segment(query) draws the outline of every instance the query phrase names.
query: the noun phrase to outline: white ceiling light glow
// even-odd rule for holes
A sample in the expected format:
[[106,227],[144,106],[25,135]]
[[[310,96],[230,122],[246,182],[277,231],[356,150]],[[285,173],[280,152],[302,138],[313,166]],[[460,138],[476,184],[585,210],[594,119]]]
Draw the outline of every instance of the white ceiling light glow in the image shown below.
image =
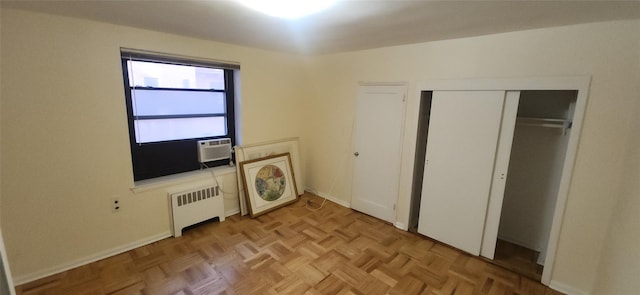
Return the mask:
[[240,0],[238,1],[250,8],[271,16],[290,19],[294,19],[313,14],[326,9],[333,5],[338,0]]

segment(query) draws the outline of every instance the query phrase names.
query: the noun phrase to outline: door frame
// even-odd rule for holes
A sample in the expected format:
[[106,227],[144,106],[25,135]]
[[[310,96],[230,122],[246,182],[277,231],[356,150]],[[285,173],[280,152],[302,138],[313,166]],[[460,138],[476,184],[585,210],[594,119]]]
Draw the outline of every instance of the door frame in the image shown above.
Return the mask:
[[1,229],[0,230],[0,268],[3,268],[2,272],[4,273],[4,277],[0,277],[0,284],[6,283],[6,286],[9,290],[10,295],[15,295],[15,287],[13,283],[13,278],[10,269],[7,255],[6,254],[6,250]]
[[[567,200],[573,174],[586,108],[591,76],[571,76],[568,77],[530,78],[508,79],[475,79],[429,80],[417,84],[411,96],[413,98],[407,105],[407,110],[412,110],[407,115],[405,130],[405,146],[401,174],[405,180],[401,180],[400,186],[407,188],[400,192],[402,196],[407,196],[406,200],[399,202],[401,212],[409,212],[411,201],[412,177],[406,177],[413,175],[413,164],[415,160],[415,151],[418,111],[422,91],[467,90],[467,91],[482,90],[520,91],[531,90],[577,90],[577,95],[572,124],[572,130],[567,148],[549,239],[544,268],[541,281],[545,286],[550,284],[557,252],[557,248]],[[401,214],[403,220],[396,220],[396,226],[406,229],[404,225],[409,223],[408,214]]]
[[[399,155],[400,162],[398,163],[400,172],[403,170],[403,155],[405,138],[406,118],[409,93],[408,95],[408,82],[382,82],[362,81],[358,81],[356,94],[359,96],[361,87],[374,86],[395,86],[403,88],[403,95],[404,95],[401,119],[399,147]],[[357,129],[357,109],[358,97],[356,97],[355,104],[352,135],[350,145],[350,152],[354,151],[356,147],[356,138],[355,133]],[[384,220],[393,223],[397,218],[397,214],[398,202],[400,198],[400,185],[402,181],[401,178],[402,173],[399,173],[398,176],[398,186],[396,189],[396,197],[393,216],[392,220]],[[350,158],[352,162],[351,169],[352,178],[351,182],[350,197],[353,196],[355,165],[354,160],[351,156]],[[351,197],[348,206],[352,208],[353,197]]]

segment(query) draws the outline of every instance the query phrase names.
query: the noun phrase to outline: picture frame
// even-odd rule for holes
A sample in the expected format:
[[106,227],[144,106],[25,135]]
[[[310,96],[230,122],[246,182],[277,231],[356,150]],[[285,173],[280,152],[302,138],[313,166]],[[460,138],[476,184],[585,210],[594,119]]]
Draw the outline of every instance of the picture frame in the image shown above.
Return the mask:
[[292,166],[290,153],[283,153],[246,161],[239,163],[243,181],[247,208],[251,217],[255,217],[292,203],[296,201],[298,197],[296,184]]
[[[287,138],[265,142],[242,145],[238,145],[234,146],[236,163],[240,163],[246,161],[273,155],[286,153],[290,153],[292,167],[297,189],[298,196],[303,195],[305,184],[302,171],[302,166],[301,155],[299,149],[299,137]],[[247,207],[244,186],[242,176],[241,169],[236,169],[236,175],[237,179],[240,210],[242,216],[249,214]]]

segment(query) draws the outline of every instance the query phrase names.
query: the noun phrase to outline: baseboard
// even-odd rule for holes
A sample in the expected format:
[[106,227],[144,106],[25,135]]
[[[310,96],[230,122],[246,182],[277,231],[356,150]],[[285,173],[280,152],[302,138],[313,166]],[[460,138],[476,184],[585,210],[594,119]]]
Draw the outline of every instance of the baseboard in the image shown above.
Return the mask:
[[225,211],[225,217],[230,217],[228,216],[234,215],[240,213],[240,209],[238,207],[237,209],[229,210],[230,211]]
[[401,229],[405,231],[408,231],[408,226],[401,222],[397,221],[394,224],[395,227],[399,229]]
[[551,289],[564,293],[568,295],[588,295],[588,293],[582,290],[577,289],[571,286],[552,280],[551,279],[549,286]]
[[543,266],[545,265],[546,257],[546,253],[542,253],[542,251],[538,251],[539,253],[536,263],[539,265]]
[[9,295],[15,295],[15,291],[14,280],[11,274],[10,268],[8,264],[8,261],[4,244],[3,236],[1,230],[0,231],[0,284],[4,284],[0,288],[0,292],[5,286],[9,291]]
[[[351,208],[349,203],[345,201],[334,197],[311,188],[306,188],[305,191],[312,193],[316,195],[324,198],[337,204],[347,208]],[[396,228],[401,229],[405,231],[408,231],[408,226],[401,222],[396,221],[394,225]]]
[[96,253],[96,254],[75,260],[71,262],[52,267],[30,274],[19,276],[13,278],[14,284],[16,286],[31,282],[45,277],[59,273],[103,259],[120,254],[125,252],[172,236],[170,230],[162,233],[139,240],[131,243]]
[[311,188],[306,188],[305,191],[307,191],[316,195],[324,198],[337,204],[347,208],[351,208],[349,203],[345,201],[334,197],[327,194],[323,193]]

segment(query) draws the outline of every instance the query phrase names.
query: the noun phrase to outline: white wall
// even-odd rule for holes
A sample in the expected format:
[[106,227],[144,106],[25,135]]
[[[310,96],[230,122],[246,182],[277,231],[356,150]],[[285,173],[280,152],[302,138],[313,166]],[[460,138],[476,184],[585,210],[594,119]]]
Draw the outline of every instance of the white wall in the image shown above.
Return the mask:
[[[571,129],[565,130],[558,128],[553,128],[516,124],[509,164],[509,168],[501,214],[498,236],[503,239],[540,252],[538,259],[538,264],[544,264],[545,257],[559,190]],[[564,118],[571,120],[568,116],[571,100],[575,104],[576,93],[572,91],[521,91],[520,102],[518,109],[518,117],[531,117]]]
[[503,239],[540,252],[539,263],[543,264],[550,233],[562,172],[564,158],[570,134],[564,135],[562,129],[516,125],[503,204],[498,236]]
[[[14,278],[19,283],[123,249],[166,236],[170,228],[166,187],[132,192],[133,183],[119,48],[126,47],[182,55],[241,62],[241,137],[246,144],[296,136],[300,135],[303,116],[300,111],[304,86],[302,60],[295,56],[258,50],[126,27],[56,16],[7,9],[3,9],[1,20],[2,101],[1,116],[2,198],[2,228]],[[120,197],[123,209],[118,213],[111,213],[110,201],[113,196]]]
[[[640,240],[640,135],[640,100],[637,100],[636,105],[635,121],[631,125],[631,130],[626,154],[627,166],[622,175],[623,187],[621,197],[612,214],[612,221],[609,228],[609,233],[605,242],[605,246],[599,268],[598,277],[594,294],[637,294],[640,287]],[[640,64],[640,58],[636,61]]]
[[[6,258],[6,252],[4,244],[4,240],[2,232],[2,220],[1,216],[2,210],[2,189],[1,191],[2,183],[2,157],[1,148],[2,144],[1,127],[0,130],[0,294],[14,294],[13,285],[11,274],[8,262]],[[2,114],[1,116],[2,97],[0,92],[0,128],[1,126],[1,122]],[[0,90],[2,85],[1,72],[0,72]],[[0,65],[1,63],[1,47],[0,49]]]
[[[1,218],[2,206],[1,208],[2,200],[2,194],[1,190],[2,184],[2,164],[1,147],[2,145],[1,128],[0,129],[0,294],[14,294],[12,278],[11,277],[8,262],[5,257],[6,257],[6,253],[4,244],[4,240],[2,232]],[[2,116],[1,113],[2,98],[0,93],[0,127],[1,127],[1,120]],[[0,90],[1,88],[1,73],[0,71]],[[0,65],[1,63],[1,47],[0,49]]]
[[[357,81],[408,81],[410,86],[408,110],[416,109],[419,95],[415,90],[417,82],[432,79],[592,75],[592,85],[552,280],[577,292],[588,292],[592,289],[610,220],[619,196],[624,190],[637,197],[640,190],[634,180],[622,179],[630,156],[637,157],[637,153],[625,153],[629,138],[636,135],[630,129],[640,76],[638,60],[640,21],[621,21],[554,28],[410,45],[307,58],[298,57],[143,30],[68,18],[3,9],[1,28],[2,41],[1,162],[2,223],[13,274],[24,279],[127,245],[166,234],[170,230],[165,189],[153,189],[135,194],[131,192],[132,181],[124,101],[118,50],[120,46],[217,59],[239,61],[242,65],[241,133],[244,144],[300,136],[308,186],[346,203],[350,201],[351,179],[351,143]],[[412,159],[417,121],[417,112],[409,111],[406,119],[402,179],[397,215],[399,223],[408,222]],[[619,259],[620,263],[608,264],[614,276],[624,271],[636,272],[639,266]],[[111,213],[109,203],[112,196],[121,196],[124,208],[118,215]],[[604,253],[606,258],[614,256],[618,249],[631,254],[633,249],[619,245]],[[634,234],[633,227],[627,227],[615,236],[621,238]],[[637,218],[626,212],[627,219],[614,221],[633,225]],[[611,289],[607,280],[599,284],[599,290]]]
[[[418,94],[415,87],[419,82],[431,79],[480,78],[510,78],[591,75],[592,81],[586,114],[557,253],[552,283],[574,292],[589,292],[592,288],[609,223],[609,218],[620,192],[620,176],[625,164],[624,147],[630,134],[627,127],[632,117],[631,106],[638,97],[637,63],[628,62],[637,59],[638,45],[637,34],[640,30],[640,21],[621,21],[552,28],[402,46],[322,56],[311,61],[311,79],[315,85],[306,99],[308,123],[304,132],[306,173],[308,186],[346,202],[350,202],[351,180],[350,135],[355,113],[355,94],[358,81],[407,81],[410,86],[403,146],[403,167],[396,222],[407,224],[408,220],[412,176],[411,171],[417,122]],[[326,175],[340,175],[336,184]]]
[[8,295],[11,294],[15,294],[14,285],[13,286],[12,275],[8,263],[6,253],[2,231],[0,229],[0,294],[4,294]]

